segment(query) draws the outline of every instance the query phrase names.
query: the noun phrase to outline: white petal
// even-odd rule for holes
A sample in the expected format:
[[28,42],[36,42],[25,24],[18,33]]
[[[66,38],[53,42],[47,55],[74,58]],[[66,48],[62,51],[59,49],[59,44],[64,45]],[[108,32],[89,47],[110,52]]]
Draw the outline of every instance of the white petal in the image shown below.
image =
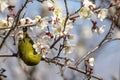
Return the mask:
[[94,66],[94,58],[89,58],[89,64],[90,66]]
[[8,4],[7,4],[4,2],[0,4],[0,8],[1,12],[4,12],[5,10],[8,6]]

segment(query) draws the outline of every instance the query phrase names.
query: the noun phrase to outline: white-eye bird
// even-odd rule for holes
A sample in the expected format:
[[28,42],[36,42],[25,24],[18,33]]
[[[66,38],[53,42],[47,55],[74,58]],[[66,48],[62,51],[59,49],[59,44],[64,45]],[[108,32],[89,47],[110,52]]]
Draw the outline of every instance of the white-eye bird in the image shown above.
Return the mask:
[[29,36],[27,33],[27,27],[26,27],[24,28],[23,29],[23,38],[19,40],[18,47],[18,52],[19,56],[24,62],[26,64],[30,66],[32,66],[36,65],[40,62],[41,58],[41,54],[37,54],[39,53],[35,52],[35,49],[33,47],[34,42],[33,41]]

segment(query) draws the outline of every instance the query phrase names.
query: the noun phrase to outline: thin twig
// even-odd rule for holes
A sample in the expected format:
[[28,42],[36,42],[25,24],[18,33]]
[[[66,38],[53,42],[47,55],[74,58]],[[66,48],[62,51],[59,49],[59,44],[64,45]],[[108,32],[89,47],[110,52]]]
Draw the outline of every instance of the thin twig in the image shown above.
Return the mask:
[[[62,67],[65,67],[66,65],[67,64],[57,61],[59,60],[47,58],[42,58],[42,60],[48,63],[52,63],[58,65]],[[76,66],[68,65],[67,66],[67,67],[73,70],[77,71],[86,75],[86,71],[85,71],[81,69],[76,68]],[[5,55],[1,54],[0,53],[0,57],[17,57],[16,54],[3,54]],[[104,80],[102,78],[97,76],[93,74],[91,74],[91,77],[95,78],[99,80]]]
[[[66,12],[66,16],[64,26],[63,33],[65,30],[65,29],[67,22],[69,18],[69,13],[68,9],[67,0],[64,0]],[[50,49],[52,46],[53,48],[55,44],[62,38],[63,38],[63,44],[65,42],[66,38],[66,36],[62,37],[60,37],[56,40],[57,41],[52,44],[54,45],[51,45]],[[56,57],[53,58],[55,58],[59,57],[59,56],[62,51],[64,47],[62,46],[60,46],[59,51]]]
[[0,49],[1,49],[3,45],[7,38],[13,30],[17,27],[19,20],[20,15],[22,11],[26,6],[28,2],[28,0],[26,0],[26,1],[19,11],[18,12],[13,23],[11,28],[7,34],[2,41],[0,45]]
[[64,48],[63,44],[62,46],[60,45],[59,51],[56,57],[54,58],[59,58],[60,54]]
[[[63,63],[56,60],[54,60],[49,58],[45,58],[42,60],[48,63],[52,63],[58,65],[62,67],[66,66],[67,65]],[[86,75],[86,71],[85,71],[81,69],[76,68],[76,66],[68,65],[67,66],[67,67],[78,72],[82,73]],[[91,77],[95,78],[99,80],[103,80],[104,79],[93,74],[91,74]]]
[[69,18],[69,13],[67,4],[67,0],[64,0],[66,11],[66,19],[65,20],[63,32],[65,31],[65,29],[67,22]]
[[[67,0],[64,0],[66,12],[66,16],[64,26],[63,33],[65,31],[66,25],[69,18],[69,13],[68,9]],[[62,46],[60,46],[59,51],[56,57],[55,57],[52,59],[59,57],[60,53],[61,53],[64,47]],[[62,38],[63,38],[63,44],[65,42],[66,38],[66,36],[62,37],[58,38],[58,40],[56,40],[57,42]],[[53,44],[52,46],[54,46]]]
[[70,14],[70,16],[72,16],[76,14],[80,11],[81,8],[79,8],[79,9],[74,12],[75,13]]
[[64,70],[63,67],[58,68],[60,69],[61,77],[64,79],[62,80],[67,80],[67,79],[64,74]]
[[17,54],[15,53],[11,54],[0,54],[0,57],[17,57]]
[[59,42],[62,37],[59,37],[58,39],[54,41],[52,45],[51,44],[50,49],[55,48],[53,47],[57,44],[58,40]]
[[98,45],[99,46],[97,46],[93,49],[88,52],[75,63],[76,67],[84,60],[89,56],[95,52],[97,50],[104,44],[107,43],[104,41],[106,41],[111,33],[111,32],[113,28],[114,21],[112,21],[110,28],[108,32],[104,38]]

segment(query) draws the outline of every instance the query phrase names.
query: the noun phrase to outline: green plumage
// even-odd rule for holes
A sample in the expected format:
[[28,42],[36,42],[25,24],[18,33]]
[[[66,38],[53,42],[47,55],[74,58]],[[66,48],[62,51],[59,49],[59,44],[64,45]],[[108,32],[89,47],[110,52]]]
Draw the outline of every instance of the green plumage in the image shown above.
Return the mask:
[[33,46],[33,42],[29,36],[28,37],[27,30],[24,31],[23,29],[23,39],[19,40],[18,47],[18,52],[20,57],[24,62],[26,64],[30,66],[31,66],[35,65],[39,63],[41,59],[41,54],[37,54],[34,49]]

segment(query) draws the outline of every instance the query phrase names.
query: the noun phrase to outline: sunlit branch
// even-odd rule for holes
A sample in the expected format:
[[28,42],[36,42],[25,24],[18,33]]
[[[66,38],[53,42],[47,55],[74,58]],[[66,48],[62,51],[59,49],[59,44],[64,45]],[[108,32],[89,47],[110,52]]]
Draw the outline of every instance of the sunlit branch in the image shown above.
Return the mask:
[[[66,66],[66,64],[63,63],[56,60],[55,60],[48,58],[44,58],[43,60],[48,63],[52,63],[58,65],[62,67]],[[67,66],[67,68],[69,68],[76,71],[81,73],[86,74],[86,71],[85,71],[81,69],[76,68],[76,66],[68,65]],[[91,74],[91,77],[95,78],[99,80],[103,80],[104,79],[93,74]]]
[[[52,63],[58,65],[62,67],[66,67],[66,66],[71,69],[81,73],[86,74],[86,72],[84,70],[76,68],[76,66],[68,65],[65,64],[65,63],[57,61],[59,60],[47,58],[42,58],[42,60],[48,63]],[[0,57],[17,57],[17,54],[0,54]],[[91,77],[95,78],[99,80],[104,80],[102,78],[97,76],[93,74],[91,74]]]
[[54,47],[57,43],[58,42],[59,42],[62,37],[59,37],[58,39],[54,41],[52,45],[51,44],[50,49],[54,48]]

